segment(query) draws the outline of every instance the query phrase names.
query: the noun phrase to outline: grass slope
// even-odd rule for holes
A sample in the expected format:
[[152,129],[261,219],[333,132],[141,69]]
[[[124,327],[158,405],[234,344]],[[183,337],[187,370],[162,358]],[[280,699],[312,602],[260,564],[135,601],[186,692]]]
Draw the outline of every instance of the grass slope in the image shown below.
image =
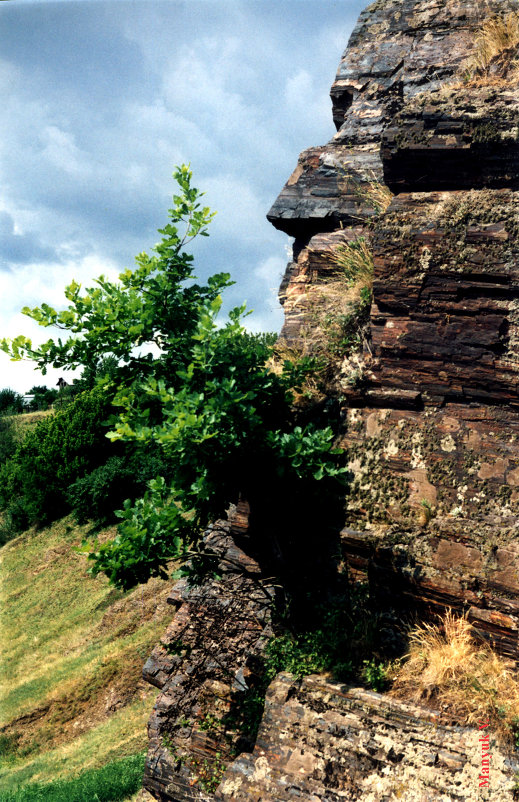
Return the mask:
[[[0,717],[0,802],[7,802],[15,790],[20,800],[59,799],[57,784],[52,796],[36,794],[35,786],[58,781],[98,782],[117,773],[120,761],[142,753],[146,746],[146,725],[157,691],[141,681],[141,666],[173,615],[165,601],[170,585],[156,579],[126,594],[111,588],[104,577],[87,577],[85,556],[74,551],[88,528],[75,526],[68,518],[47,529],[25,533],[1,548],[0,641],[2,648],[2,681]],[[63,792],[72,794],[72,784]]]

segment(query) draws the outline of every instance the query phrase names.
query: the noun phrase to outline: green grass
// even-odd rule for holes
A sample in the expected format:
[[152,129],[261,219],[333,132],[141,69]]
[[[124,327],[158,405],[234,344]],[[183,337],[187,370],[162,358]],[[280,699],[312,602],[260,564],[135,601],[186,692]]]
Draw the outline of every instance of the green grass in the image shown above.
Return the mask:
[[101,768],[84,771],[77,777],[66,780],[56,780],[52,782],[43,784],[30,784],[14,791],[0,792],[0,802],[94,802],[119,802],[137,791],[141,785],[144,766],[144,754],[142,753],[108,763]]
[[[66,799],[60,796],[34,796],[36,786],[57,789],[56,783],[76,782],[79,776],[104,778],[103,767],[139,754],[147,747],[146,724],[158,692],[141,681],[142,665],[172,619],[172,609],[164,603],[171,584],[155,579],[127,594],[113,589],[104,577],[88,577],[86,557],[75,551],[88,527],[77,527],[71,519],[65,519],[44,530],[26,532],[0,548],[0,646],[2,650],[0,721],[0,800]],[[105,798],[96,793],[81,798],[87,801]],[[132,791],[106,799],[126,799]],[[99,534],[102,539],[113,535],[111,529]],[[19,787],[16,797],[6,795]]]

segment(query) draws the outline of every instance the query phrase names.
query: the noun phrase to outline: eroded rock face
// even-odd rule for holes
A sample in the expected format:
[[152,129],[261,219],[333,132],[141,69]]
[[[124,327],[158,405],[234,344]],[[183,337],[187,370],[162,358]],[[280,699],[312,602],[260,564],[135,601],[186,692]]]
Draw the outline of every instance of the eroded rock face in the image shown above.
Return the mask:
[[377,228],[374,239],[375,277],[373,288],[372,329],[373,353],[376,360],[374,385],[420,391],[424,403],[440,404],[446,399],[482,400],[516,406],[519,373],[518,331],[519,313],[519,192],[503,189],[397,195]]
[[334,315],[345,313],[356,294],[348,291],[340,268],[335,260],[336,252],[347,243],[355,241],[366,232],[362,225],[354,228],[338,229],[330,233],[323,233],[315,235],[288,266],[279,293],[279,299],[284,308],[285,320],[281,336],[288,345],[304,351],[311,351],[314,338],[320,337],[326,326],[325,318],[327,314]]
[[[329,144],[313,153],[312,170],[304,169],[306,155],[269,213],[273,223],[299,236],[284,288],[286,320],[282,334],[296,345],[311,325],[312,300],[326,297],[325,270],[309,271],[318,216],[326,233],[337,213],[342,226],[325,237],[369,236],[375,259],[370,340],[363,371],[355,381],[341,385],[347,423],[341,444],[348,449],[355,480],[348,498],[343,552],[352,572],[362,574],[383,601],[399,599],[402,607],[440,611],[449,605],[469,613],[474,625],[508,655],[519,659],[515,550],[519,517],[515,482],[518,424],[519,195],[517,185],[519,164],[517,79],[507,73],[464,87],[460,67],[469,54],[484,15],[519,9],[516,0],[491,3],[482,8],[475,3],[381,0],[363,11],[340,65],[331,93],[338,132]],[[368,185],[383,174],[395,196],[387,211],[368,209]],[[346,214],[351,187],[355,187],[357,211]],[[347,143],[348,167],[340,167],[340,155]],[[372,162],[366,171],[366,153],[380,160],[381,170]],[[310,220],[308,246],[302,240],[306,219]],[[334,180],[330,168],[333,161],[338,165]],[[330,192],[324,202],[325,176]]]
[[227,770],[215,795],[216,802],[278,802],[300,799],[310,802],[339,802],[343,800],[362,800],[368,802],[403,799],[418,802],[486,799],[508,802],[513,799],[514,773],[519,764],[493,745],[491,792],[479,788],[481,767],[481,732],[473,727],[439,725],[437,713],[359,688],[349,688],[319,677],[309,677],[297,682],[288,675],[280,674],[271,684],[267,696],[264,716],[254,751],[238,758]]
[[[391,178],[389,185],[393,193],[409,189],[411,173],[419,180],[424,163],[437,182],[435,189],[453,188],[452,162],[456,160],[458,175],[462,172],[460,157],[465,151],[471,156],[464,172],[474,167],[474,160],[486,153],[488,165],[485,169],[478,168],[481,177],[470,183],[470,176],[455,188],[478,187],[493,168],[517,177],[517,150],[513,142],[518,90],[509,88],[510,102],[504,105],[499,91],[490,89],[474,90],[469,99],[463,89],[445,90],[451,84],[460,85],[459,69],[473,45],[474,35],[484,14],[518,8],[517,0],[490,0],[485,6],[465,0],[377,0],[362,12],[341,61],[331,92],[334,121],[338,131],[327,145],[309,148],[301,154],[296,167],[267,215],[274,226],[295,237],[294,264],[289,264],[285,281],[289,291],[308,240],[316,234],[342,228],[358,229],[376,217],[378,210],[369,191],[373,184],[382,181],[384,170]],[[291,306],[285,309],[285,327],[282,333],[295,345],[300,327],[306,323],[300,304],[293,316]],[[443,98],[433,123],[428,116],[431,103],[439,96]],[[457,127],[457,138],[450,133],[444,137],[442,127],[451,119],[450,127]],[[488,140],[506,141],[506,147],[497,153]],[[440,167],[437,160],[452,151],[453,155]],[[415,153],[415,139],[428,145]],[[509,186],[501,178],[494,185]],[[382,162],[380,147],[384,136],[384,145]],[[418,184],[415,189],[429,188]]]
[[444,612],[447,606],[466,614],[477,630],[500,652],[517,660],[519,649],[519,597],[518,506],[517,478],[519,421],[517,413],[501,407],[449,403],[440,409],[432,407],[422,411],[398,409],[351,409],[348,414],[350,426],[342,444],[348,448],[356,477],[348,503],[347,525],[342,533],[343,550],[353,576],[369,582],[371,591],[382,607],[388,604],[400,606],[400,610],[432,614]]
[[519,188],[519,79],[514,78],[499,84],[499,79],[490,84],[464,86],[461,82],[452,87],[446,86],[439,90],[423,92],[407,101],[382,135],[382,153],[385,183],[395,192],[414,190],[449,190],[479,188]]
[[[506,656],[519,661],[519,220],[517,86],[506,81],[464,89],[458,75],[484,14],[519,9],[517,0],[377,0],[361,14],[331,90],[336,134],[327,145],[306,150],[268,215],[274,225],[297,238],[280,294],[285,310],[284,342],[303,351],[327,308],[334,309],[330,294],[339,292],[342,313],[350,301],[335,258],[338,249],[362,236],[373,243],[375,266],[370,339],[361,380],[342,387],[342,446],[347,452],[354,480],[348,496],[340,547],[351,576],[369,582],[372,599],[404,613],[428,615],[451,608],[466,614],[477,630]],[[192,591],[179,584],[171,597],[178,609],[175,620],[145,667],[145,676],[162,690],[150,723],[150,745],[145,784],[157,799],[175,801],[210,799],[216,784],[200,784],[206,760],[216,769],[217,800],[337,802],[341,800],[471,800],[484,795],[478,784],[481,756],[476,728],[438,726],[431,711],[314,677],[298,682],[282,675],[271,684],[257,744],[240,744],[243,754],[234,760],[224,738],[206,723],[229,713],[241,682],[254,682],[254,662],[269,635],[268,603],[258,566],[236,549],[225,526],[220,547],[249,573],[225,572],[223,582]],[[512,800],[516,765],[494,746],[492,800]],[[385,215],[372,191],[384,176],[395,196]]]
[[[363,185],[382,176],[380,149],[382,132],[407,99],[426,89],[430,91],[451,80],[472,46],[474,31],[480,23],[482,12],[477,3],[455,0],[378,0],[363,11],[340,63],[331,91],[334,122],[339,131],[326,146],[303,151],[295,169],[268,214],[268,219],[277,227],[293,236],[308,238],[319,231],[328,231],[340,225],[354,225],[373,216],[374,210],[362,200]],[[502,10],[508,0],[492,0],[487,8]]]
[[218,522],[208,533],[207,542],[221,557],[220,567],[222,579],[210,581],[199,587],[188,587],[184,579],[176,584],[168,600],[177,610],[173,621],[143,668],[143,677],[161,690],[148,725],[149,747],[143,786],[158,800],[181,802],[210,799],[223,771],[235,748],[247,749],[247,738],[240,737],[239,726],[223,728],[220,722],[226,717],[239,717],[239,703],[255,682],[258,659],[271,633],[269,627],[273,590],[263,581],[258,565],[235,545],[235,537],[246,528],[246,510],[239,508],[229,522]]

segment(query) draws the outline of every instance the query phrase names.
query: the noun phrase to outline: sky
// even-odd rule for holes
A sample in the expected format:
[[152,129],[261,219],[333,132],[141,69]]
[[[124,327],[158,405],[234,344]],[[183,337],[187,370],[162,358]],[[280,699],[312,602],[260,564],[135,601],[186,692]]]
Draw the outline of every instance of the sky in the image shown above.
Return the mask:
[[[195,185],[206,192],[205,201],[217,213],[208,238],[193,243],[197,277],[203,280],[215,272],[228,271],[236,283],[225,295],[225,309],[245,301],[253,312],[246,322],[252,330],[279,331],[283,319],[276,293],[288,259],[290,239],[269,224],[265,216],[295,165],[301,149],[326,143],[334,134],[329,90],[347,41],[365,0],[92,0],[0,0],[0,338],[24,334],[39,343],[53,334],[19,313],[22,307],[47,303],[57,309],[66,307],[62,289],[74,278],[87,288],[100,273],[115,279],[120,271],[134,265],[134,255],[151,249],[160,239],[157,229],[165,225],[175,187],[171,174],[176,164],[191,163]],[[0,386],[26,393],[33,384],[54,385],[63,371],[51,371],[44,377],[29,363],[14,363],[0,352]]]

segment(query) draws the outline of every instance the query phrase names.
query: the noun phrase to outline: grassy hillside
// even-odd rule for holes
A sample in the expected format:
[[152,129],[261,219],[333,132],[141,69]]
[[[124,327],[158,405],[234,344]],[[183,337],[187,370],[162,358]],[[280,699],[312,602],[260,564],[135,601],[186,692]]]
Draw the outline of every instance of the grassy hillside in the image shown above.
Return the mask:
[[[0,590],[2,665],[2,699],[0,721],[0,800],[63,799],[56,791],[40,798],[33,785],[70,780],[85,772],[98,770],[113,762],[116,770],[123,758],[143,753],[146,746],[146,723],[157,692],[141,680],[141,666],[172,616],[172,608],[165,603],[170,584],[156,580],[125,594],[110,587],[105,577],[90,578],[86,575],[87,559],[74,551],[88,528],[75,526],[72,520],[65,519],[42,531],[28,531],[3,547],[0,552],[2,581]],[[71,785],[63,797],[72,799]],[[16,797],[11,796],[12,789],[19,789]]]

